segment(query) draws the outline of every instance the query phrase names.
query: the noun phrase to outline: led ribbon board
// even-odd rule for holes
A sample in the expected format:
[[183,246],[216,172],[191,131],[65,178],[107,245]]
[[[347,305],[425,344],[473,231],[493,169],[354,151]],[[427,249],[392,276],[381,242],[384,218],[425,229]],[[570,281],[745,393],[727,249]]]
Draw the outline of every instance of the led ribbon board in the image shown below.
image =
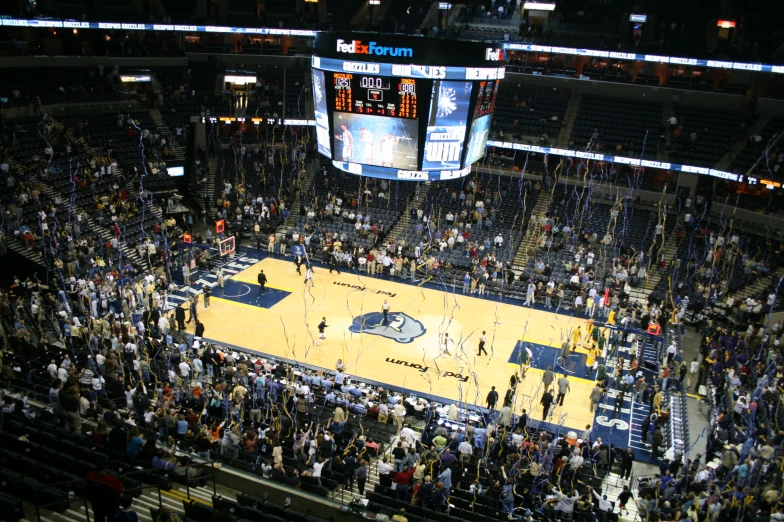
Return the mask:
[[583,56],[634,61],[642,61],[654,63],[666,63],[678,65],[697,66],[711,68],[741,70],[784,74],[784,65],[776,65],[757,63],[736,62],[657,55],[620,52],[540,45],[521,43],[504,43],[502,48],[512,51],[537,52]]
[[0,26],[13,27],[87,29],[112,30],[155,31],[190,32],[221,33],[248,34],[286,36],[302,36],[315,37],[317,31],[309,30],[270,28],[235,27],[223,26],[197,25],[157,24],[135,23],[99,22],[82,22],[70,20],[30,19],[2,18],[0,22]]
[[487,140],[487,146],[513,150],[517,150],[577,158],[649,168],[669,170],[704,175],[737,182],[744,182],[744,175],[709,168],[658,161],[596,153],[531,145],[521,143],[505,142],[493,140]]

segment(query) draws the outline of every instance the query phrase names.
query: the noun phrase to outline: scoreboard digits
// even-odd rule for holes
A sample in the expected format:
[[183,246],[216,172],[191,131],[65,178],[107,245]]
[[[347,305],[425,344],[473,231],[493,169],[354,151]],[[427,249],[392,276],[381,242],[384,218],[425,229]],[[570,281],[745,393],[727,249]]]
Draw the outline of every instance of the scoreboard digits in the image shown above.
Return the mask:
[[500,80],[495,80],[493,81],[482,81],[479,85],[479,90],[474,112],[474,118],[478,118],[485,115],[493,112],[497,98],[498,89],[500,85]]
[[353,91],[351,85],[353,75],[350,74],[334,73],[335,97],[335,110],[341,111],[350,112],[353,105]]
[[416,81],[412,79],[401,79],[399,86],[399,91],[400,105],[399,116],[406,118],[417,118],[417,106]]
[[333,73],[334,97],[334,110],[341,112],[367,114],[414,119],[418,118],[417,89],[417,80],[409,78],[396,79],[387,77],[361,76],[344,73]]

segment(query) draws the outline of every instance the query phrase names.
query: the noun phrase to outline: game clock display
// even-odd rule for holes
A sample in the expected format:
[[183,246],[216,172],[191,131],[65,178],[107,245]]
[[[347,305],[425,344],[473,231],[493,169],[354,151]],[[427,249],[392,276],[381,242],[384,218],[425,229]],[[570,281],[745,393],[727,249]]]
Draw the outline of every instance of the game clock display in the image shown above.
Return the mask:
[[368,76],[345,73],[333,73],[334,97],[334,110],[342,112],[413,119],[418,117],[417,93],[419,80],[408,78],[397,78]]

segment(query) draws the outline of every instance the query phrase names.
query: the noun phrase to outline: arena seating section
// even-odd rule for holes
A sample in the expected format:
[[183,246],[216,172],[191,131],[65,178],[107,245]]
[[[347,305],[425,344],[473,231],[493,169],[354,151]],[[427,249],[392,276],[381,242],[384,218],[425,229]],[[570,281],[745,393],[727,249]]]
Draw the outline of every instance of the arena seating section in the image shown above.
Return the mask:
[[[416,188],[415,184],[397,181],[390,183],[386,192],[388,198],[382,199],[377,197],[369,202],[359,195],[372,189],[383,191],[379,180],[336,173],[326,178],[319,172],[314,180],[313,203],[306,205],[314,210],[323,210],[330,201],[332,193],[346,202],[342,207],[371,218],[370,224],[384,228],[384,235],[388,234],[398,220],[408,201]],[[297,216],[294,229],[301,234],[306,232],[311,233],[317,224],[322,230],[322,235],[332,231],[334,236],[342,237],[345,233],[344,250],[350,250],[354,246],[361,246],[367,252],[375,246],[372,241],[366,234],[357,231],[354,223],[339,216],[329,215],[318,221],[301,214]]]
[[[41,103],[49,105],[56,104],[112,101],[119,99],[107,77],[98,77],[97,68],[84,69],[80,68],[47,68],[31,67],[29,68],[3,68],[3,84],[0,88],[0,96],[7,98],[10,107],[31,105],[35,97],[40,97]],[[18,98],[13,94],[14,90],[19,92]]]
[[662,119],[662,108],[661,104],[607,98],[595,96],[584,96],[581,101],[575,122],[571,138],[577,148],[587,147],[595,130],[599,135],[597,141],[602,147],[602,152],[613,152],[619,144],[623,146],[622,154],[630,156],[640,156],[646,158],[654,158]]
[[[569,89],[556,89],[527,85],[515,84],[507,81],[500,90],[492,124],[493,130],[502,130],[507,137],[511,138],[517,135],[525,134],[539,136],[546,132],[553,141],[558,135],[565,115],[570,93]],[[557,120],[553,121],[552,116],[557,116]],[[513,99],[517,96],[517,102]],[[525,102],[525,106],[520,105]]]
[[[733,161],[731,166],[733,171],[745,174],[763,154],[771,139],[775,136],[784,131],[784,118],[777,117],[770,120],[758,133],[762,138],[760,144],[749,140],[746,145]],[[767,161],[763,161],[760,167],[760,173],[767,173],[768,166]],[[777,158],[770,157],[770,162],[775,162]]]
[[[471,235],[465,243],[485,244],[485,252],[489,243],[498,263],[505,264],[513,261],[521,236],[520,231],[525,229],[532,210],[536,203],[537,194],[530,190],[530,184],[515,183],[513,179],[505,179],[502,186],[495,186],[493,181],[500,181],[487,174],[476,181],[481,190],[474,202],[483,201],[486,219],[494,210],[497,214],[491,227],[484,226],[480,231],[475,225],[470,231]],[[449,227],[445,216],[450,212],[457,217],[464,209],[471,212],[472,208],[461,204],[459,199],[452,201],[451,192],[461,193],[468,190],[467,180],[457,180],[448,182],[434,184],[430,186],[420,206],[424,216],[429,216],[435,225],[435,230],[443,231]],[[472,259],[466,255],[466,250],[455,246],[454,250],[446,250],[435,254],[442,264],[449,262],[455,267],[447,280],[451,281],[453,277],[461,281],[465,270],[472,268]],[[428,234],[420,234],[415,231],[418,220],[412,219],[402,237],[408,245],[417,245]],[[498,234],[502,235],[504,240],[502,248],[497,249],[492,241]],[[491,203],[499,189],[498,203]],[[464,232],[458,228],[458,233]]]
[[[138,207],[139,174],[147,172],[143,185],[159,203],[176,185],[166,174],[151,174],[152,163],[160,153],[153,147],[141,153],[138,134],[124,122],[117,126],[118,115],[125,110],[141,129],[157,130],[151,112],[119,103],[109,80],[83,71],[66,69],[53,83],[40,69],[11,69],[0,91],[14,105],[26,105],[39,95],[45,104],[107,101],[103,108],[86,107],[52,113],[57,134],[61,124],[75,140],[69,157],[58,143],[51,158],[43,154],[48,137],[41,132],[41,116],[15,119],[17,142],[4,158],[26,183],[46,183],[40,198],[45,206],[57,199],[56,222],[69,223],[77,210],[84,210],[89,220],[84,232],[100,243],[115,235],[102,207],[123,190],[131,207],[122,226],[123,250],[138,274],[151,266],[133,250],[161,221],[161,214],[151,206]],[[614,240],[611,246],[595,245],[597,281],[606,277],[613,258],[636,251],[651,252],[658,216],[654,208],[638,203],[627,205],[616,222],[611,219],[612,200],[586,198],[579,187],[560,184],[548,189],[505,175],[476,172],[468,178],[426,185],[392,181],[386,191],[387,198],[358,203],[358,211],[372,216],[372,225],[383,225],[385,237],[392,232],[410,248],[427,235],[416,231],[418,209],[443,231],[447,212],[457,214],[467,208],[451,200],[451,191],[466,191],[472,181],[478,187],[487,212],[497,213],[492,227],[472,231],[470,242],[503,236],[503,248],[490,247],[499,263],[510,268],[527,233],[540,229],[541,215],[532,215],[535,207],[559,224],[570,223],[576,237],[596,231],[600,240],[609,230]],[[126,454],[94,449],[84,437],[58,429],[52,416],[41,411],[34,421],[25,417],[20,403],[15,414],[6,418],[0,438],[0,481],[8,486],[0,495],[0,508],[19,509],[18,500],[44,499],[56,511],[68,508],[68,488],[52,485],[71,478],[77,481],[107,456],[114,472],[133,490],[143,484],[160,484],[160,473],[148,470],[138,475],[123,473],[135,465]],[[622,153],[653,158],[664,115],[662,105],[590,96],[583,96],[570,139],[578,149],[587,146],[595,129],[603,151],[614,151],[617,144],[630,144]],[[334,194],[349,202],[366,190],[378,191],[382,182],[335,172],[328,168],[326,176],[319,171],[319,161],[307,161],[305,172],[314,181],[292,220],[281,214],[265,223],[265,232],[285,224],[285,234],[310,232],[315,227],[347,237],[344,247],[373,248],[373,243],[340,217],[308,218],[308,210],[322,210]],[[560,131],[570,96],[569,89],[556,90],[506,81],[500,93],[493,127],[511,135],[547,132],[553,141]],[[200,115],[203,107],[216,113],[234,113],[229,101],[215,94],[218,67],[213,62],[195,62],[185,67],[156,68],[164,90],[163,118],[170,128],[187,127],[191,116]],[[683,130],[674,160],[711,167],[755,120],[740,113],[718,113],[679,105],[675,110]],[[244,179],[248,195],[282,200],[287,211],[294,212],[300,172],[292,168],[263,179],[255,174],[255,163],[268,161],[248,143],[245,157],[236,155],[241,142],[233,141],[227,149],[217,151],[215,189],[207,198],[216,201],[221,197],[224,181],[236,186]],[[280,86],[250,97],[245,114],[305,117],[302,87],[310,82],[307,70],[259,67],[253,71],[269,85]],[[529,279],[546,280],[533,269],[540,259],[554,268],[550,279],[566,288],[565,309],[570,309],[578,290],[569,287],[570,272],[563,265],[575,257],[568,244],[562,249],[534,249],[510,286],[488,286],[488,293],[523,300]],[[20,387],[46,402],[50,380],[45,369],[51,359],[62,359],[63,348],[43,342],[33,351],[23,344],[8,361],[33,366],[30,380],[2,375],[2,385]],[[259,520],[262,500],[246,495],[233,500],[214,498],[213,509],[188,503],[182,506],[187,519],[210,522],[211,510],[229,506],[240,518]],[[665,223],[664,237],[677,236],[676,249],[684,270],[692,258],[702,265],[707,253],[707,238],[677,225],[674,216]],[[669,391],[664,398],[671,412],[664,445],[681,451],[689,437],[683,395]],[[453,492],[451,516],[483,521],[499,519],[497,510],[457,486]],[[738,250],[776,270],[778,246],[762,235],[739,233]],[[443,281],[459,281],[472,264],[462,249],[433,252],[441,261]],[[106,167],[114,160],[119,170],[74,189],[70,172],[93,161]],[[21,223],[36,229],[38,207],[32,202],[20,205],[14,190],[2,183],[0,198],[4,208],[17,204]],[[720,267],[730,292],[737,292],[753,280],[738,254],[733,262]],[[366,493],[372,507],[382,511],[401,507],[386,483],[378,483]],[[394,438],[395,427],[373,421],[364,425],[365,435],[381,443],[380,454]],[[229,466],[260,476],[255,454],[232,459],[216,452],[211,457]],[[325,472],[323,487],[302,479],[301,490],[327,497],[337,490],[340,478]],[[732,164],[741,171],[751,165],[761,153],[758,145],[748,144]],[[40,339],[59,328],[50,322],[39,327],[30,309],[20,308],[26,322]],[[319,418],[328,418],[337,403],[327,401],[327,389],[315,388]],[[106,407],[124,404],[123,383],[109,383]],[[763,143],[784,128],[784,119],[774,119],[762,129]],[[406,503],[411,522],[440,518]],[[68,351],[76,360],[85,361],[90,349],[77,341]],[[252,239],[253,219],[242,215],[240,236]],[[421,17],[413,6],[410,18],[391,10],[408,28]],[[667,341],[681,346],[684,340],[676,327],[666,330]],[[284,443],[285,466],[296,466],[290,440]],[[727,235],[725,223],[707,223],[707,230]],[[687,280],[679,292],[692,293],[701,278]],[[6,221],[7,240],[24,248],[22,236],[15,238]],[[287,152],[275,148],[274,164],[280,168]],[[585,482],[599,488],[601,480],[586,470]],[[464,485],[472,481],[476,458],[468,464]],[[513,106],[514,95],[521,101],[536,97],[532,106]],[[664,276],[654,291],[664,293],[670,281]],[[165,379],[165,361],[157,361],[153,368]],[[267,503],[262,511],[274,514],[280,508]],[[283,363],[274,371],[278,378],[286,376]],[[693,130],[698,136],[692,151],[689,135]],[[755,228],[749,223],[737,223],[746,232]],[[620,293],[622,286],[613,281],[613,295]],[[49,264],[36,248],[37,262]],[[422,421],[421,412],[411,409],[411,416]],[[22,92],[18,99],[10,95],[14,87]],[[168,232],[170,239],[180,235],[177,229]],[[233,193],[234,208],[241,201]],[[55,92],[61,83],[67,92]],[[641,359],[645,345],[637,346]]]
[[[679,126],[683,129],[679,139],[673,141],[677,146],[677,152],[671,152],[670,158],[675,162],[714,168],[718,160],[729,151],[732,144],[739,139],[743,139],[745,134],[741,124],[752,125],[754,118],[745,118],[742,113],[730,111],[708,111],[701,107],[694,107],[678,105],[675,111]],[[692,132],[696,134],[696,140],[692,143],[691,136]]]

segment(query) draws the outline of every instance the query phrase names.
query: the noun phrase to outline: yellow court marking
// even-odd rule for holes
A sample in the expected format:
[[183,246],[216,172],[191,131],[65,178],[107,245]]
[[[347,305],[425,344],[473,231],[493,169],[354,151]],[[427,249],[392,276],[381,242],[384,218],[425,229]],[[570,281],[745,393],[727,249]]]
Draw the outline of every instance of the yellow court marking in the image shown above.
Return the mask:
[[[573,374],[567,372],[566,376],[570,381],[573,380],[581,381],[593,385],[596,383],[596,380],[577,376]],[[525,373],[530,373],[543,374],[545,370],[533,367],[529,367]],[[512,363],[507,363],[507,366],[512,369],[520,370],[520,366],[516,364]],[[553,368],[553,373],[557,376],[561,376],[564,372],[559,369]]]
[[194,501],[211,507],[213,505],[201,499],[194,497],[190,497],[190,498],[186,495],[178,491],[173,490],[167,491],[161,491],[161,494],[172,498],[178,500],[190,501]]
[[235,301],[223,298],[213,296],[211,299],[213,301],[244,307],[257,311],[268,311],[268,309],[263,307]]

